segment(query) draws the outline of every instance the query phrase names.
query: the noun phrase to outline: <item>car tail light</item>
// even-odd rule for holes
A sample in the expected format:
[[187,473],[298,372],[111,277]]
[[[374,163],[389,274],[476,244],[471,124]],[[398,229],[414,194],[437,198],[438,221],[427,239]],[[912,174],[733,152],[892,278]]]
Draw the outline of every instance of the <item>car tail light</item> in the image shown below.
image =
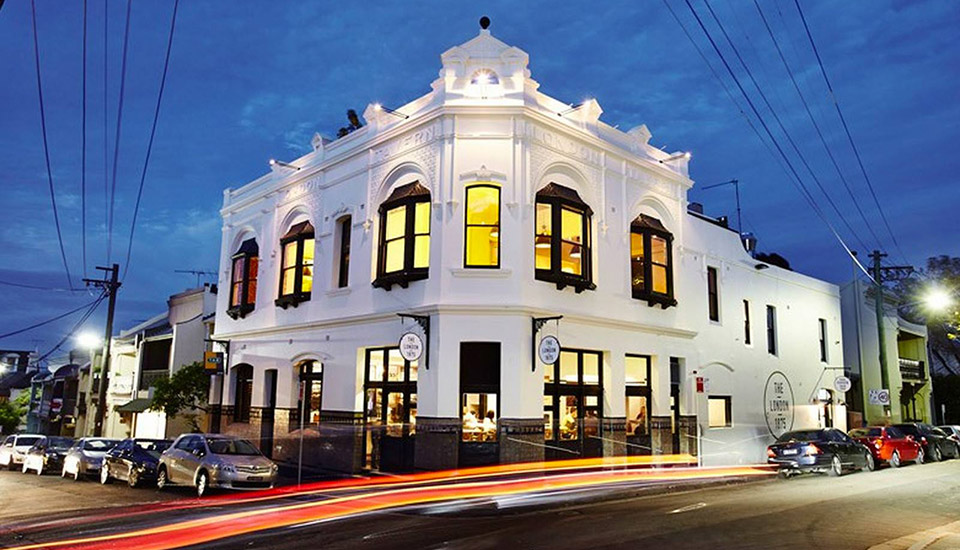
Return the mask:
[[927,442],[927,438],[922,436],[921,439],[921,443],[926,444]]
[[768,458],[774,458],[776,457],[776,453],[775,452],[772,448],[768,447],[767,450],[767,454]]
[[822,452],[820,448],[814,444],[811,444],[813,443],[807,445],[804,455],[814,455],[821,454]]

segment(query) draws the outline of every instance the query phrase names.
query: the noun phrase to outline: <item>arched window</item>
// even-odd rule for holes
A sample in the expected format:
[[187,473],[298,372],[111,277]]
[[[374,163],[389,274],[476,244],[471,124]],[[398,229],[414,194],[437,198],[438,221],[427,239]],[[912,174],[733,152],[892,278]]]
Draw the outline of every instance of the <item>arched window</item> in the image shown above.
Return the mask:
[[255,309],[258,273],[259,250],[255,239],[246,239],[232,257],[232,269],[230,295],[230,304],[226,314],[235,319],[243,317]]
[[430,192],[417,181],[397,188],[379,208],[380,224],[379,249],[377,268],[377,277],[372,286],[389,290],[393,284],[398,284],[405,289],[411,281],[421,280],[428,278],[430,249]]
[[253,369],[251,365],[247,364],[241,364],[234,367],[235,384],[234,403],[234,422],[248,423],[250,419],[253,383]]
[[586,289],[593,290],[595,286],[592,281],[591,264],[591,241],[590,222],[593,211],[580,198],[575,190],[551,182],[538,192],[536,198],[535,235],[535,279],[556,283],[558,290],[568,285],[573,286],[578,293]]
[[323,365],[319,361],[309,360],[299,364],[299,378],[302,385],[298,407],[298,413],[301,417],[304,426],[319,426],[321,412],[323,381]]
[[659,305],[664,308],[675,305],[672,263],[672,235],[658,219],[642,214],[631,223],[631,250],[630,254],[632,294],[635,299],[646,300],[649,305]]
[[312,290],[315,246],[314,235],[314,228],[308,220],[294,225],[280,239],[281,253],[280,292],[275,304],[285,309],[290,306],[296,307],[299,303],[310,299]]
[[476,184],[466,188],[464,268],[498,268],[500,264],[500,187],[488,184]]

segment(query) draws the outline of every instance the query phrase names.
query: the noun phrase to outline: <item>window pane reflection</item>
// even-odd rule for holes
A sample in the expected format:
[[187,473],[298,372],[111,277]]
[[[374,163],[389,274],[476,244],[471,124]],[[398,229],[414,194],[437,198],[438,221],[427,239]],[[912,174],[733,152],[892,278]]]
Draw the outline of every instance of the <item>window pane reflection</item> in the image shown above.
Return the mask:
[[569,384],[574,384],[578,383],[578,354],[574,352],[570,352],[562,351],[560,357],[560,383]]
[[404,381],[404,361],[398,349],[391,349],[388,353],[389,357],[388,370],[388,381],[398,381],[396,382]]
[[562,395],[560,398],[560,421],[559,432],[561,440],[575,440],[579,438],[578,400],[576,396]]
[[649,432],[649,422],[647,408],[647,396],[626,396],[626,410],[627,420],[626,427],[628,435],[647,435]]
[[403,434],[403,427],[406,421],[403,400],[403,393],[395,392],[390,392],[387,398],[387,428],[386,432],[388,436],[401,437]]
[[462,398],[462,440],[473,442],[492,442],[497,440],[497,424],[498,420],[497,397],[494,393],[463,393]]

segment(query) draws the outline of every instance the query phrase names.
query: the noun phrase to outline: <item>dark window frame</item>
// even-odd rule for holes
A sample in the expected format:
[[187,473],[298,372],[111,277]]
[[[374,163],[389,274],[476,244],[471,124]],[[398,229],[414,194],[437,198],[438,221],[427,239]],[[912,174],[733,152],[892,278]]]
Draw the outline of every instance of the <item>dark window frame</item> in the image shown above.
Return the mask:
[[[559,412],[561,408],[561,398],[565,396],[575,396],[578,400],[578,436],[576,441],[583,442],[584,421],[588,407],[596,409],[600,431],[602,431],[602,422],[604,417],[603,388],[603,353],[599,351],[576,348],[561,348],[561,353],[556,362],[550,365],[545,365],[544,368],[553,369],[552,382],[544,381],[544,397],[551,397],[550,410],[552,414],[552,437],[544,441],[552,442],[571,441],[560,438],[560,420]],[[577,384],[565,384],[560,380],[561,366],[561,357],[564,352],[576,353],[577,357]],[[584,356],[588,354],[597,356],[598,380],[596,384],[584,382]],[[586,403],[588,396],[597,396],[597,406],[591,406]],[[544,405],[544,413],[548,406]]]
[[[634,257],[632,248],[630,252],[631,280],[631,291],[633,299],[646,300],[649,306],[657,305],[664,309],[678,305],[675,296],[673,269],[673,234],[668,231],[658,219],[642,214],[631,223],[631,242],[633,234],[641,235],[644,255],[641,260]],[[667,260],[666,265],[654,263],[651,254],[653,236],[666,240]],[[653,290],[653,265],[665,268],[667,283],[667,293],[660,293]],[[633,277],[634,268],[637,264],[641,264],[643,278],[641,283],[637,283]]]
[[[500,235],[502,235],[501,229],[502,207],[502,190],[500,186],[487,183],[479,183],[466,186],[464,193],[464,200],[465,206],[464,210],[463,267],[466,269],[500,269],[501,265],[501,246]],[[495,265],[469,264],[467,252],[469,248],[469,229],[473,227],[490,228],[495,228],[498,232],[497,256]],[[497,221],[496,225],[474,224],[468,223],[468,213],[470,201],[470,190],[478,188],[490,188],[496,190],[497,196]]]
[[[290,229],[280,240],[280,261],[278,297],[275,301],[276,305],[285,309],[291,306],[296,307],[301,303],[311,299],[312,291],[303,291],[303,275],[305,267],[303,261],[304,247],[306,240],[314,240],[314,260],[310,266],[313,270],[315,283],[316,248],[315,231],[314,227],[308,220],[294,225]],[[295,262],[292,267],[284,268],[284,264],[286,245],[296,241],[296,255]],[[285,270],[294,270],[295,275],[293,293],[283,294],[283,283]]]
[[241,364],[234,367],[234,408],[233,421],[236,423],[249,423],[252,405],[253,367],[248,364]]
[[[468,443],[488,445],[498,443],[500,439],[500,422],[503,411],[501,399],[501,377],[503,350],[502,342],[496,341],[461,341],[460,346],[460,387],[459,396],[461,413],[460,417],[461,427],[463,422],[463,411],[465,407],[464,398],[466,394],[496,395],[496,416],[497,432],[492,440]],[[471,381],[464,371],[464,352],[474,345],[497,347],[497,365],[496,382],[483,383],[475,381]],[[464,444],[461,430],[459,441]],[[483,416],[477,419],[483,423]]]
[[[646,362],[646,367],[645,384],[625,382],[625,398],[634,397],[645,397],[647,409],[645,421],[645,427],[644,434],[650,434],[650,422],[652,399],[651,379],[652,371],[652,356],[643,354],[631,354],[629,353],[625,355],[625,363],[627,358],[643,358]],[[632,420],[628,416],[627,423]],[[628,432],[627,436],[635,435]]]
[[[732,396],[728,395],[708,395],[708,428],[714,429],[723,428],[729,428],[733,427],[732,408]],[[709,417],[710,403],[711,400],[723,400],[725,407],[725,415],[726,423],[723,425],[713,425]]]
[[744,325],[744,343],[748,346],[752,345],[752,333],[750,315],[750,304],[749,300],[743,299]]
[[778,356],[776,307],[767,303],[766,310],[767,336],[767,345],[768,353],[771,355]]
[[[416,213],[416,206],[421,203],[431,204],[431,195],[429,190],[417,181],[399,187],[379,206],[380,228],[378,241],[377,276],[372,285],[388,291],[396,284],[406,289],[412,281],[423,280],[429,278],[429,249],[427,267],[414,267],[416,237],[425,235],[415,233]],[[404,244],[404,266],[398,271],[386,273],[386,236],[387,212],[401,206],[405,206],[404,233],[402,237]],[[426,235],[430,237],[432,228],[432,211],[428,208],[427,222],[428,226]]]
[[352,232],[352,216],[347,215],[340,218],[337,222],[339,230],[338,265],[338,271],[337,284],[338,288],[345,288],[349,286],[349,275],[350,255]]
[[720,323],[719,278],[718,269],[713,266],[707,266],[708,315],[709,321]]
[[824,363],[828,363],[828,345],[827,338],[828,340],[827,320],[823,318],[819,318],[818,321],[819,343],[820,361]]
[[[300,362],[298,370],[298,379],[302,385],[302,393],[299,397],[297,405],[297,416],[312,412],[312,406],[308,406],[305,411],[304,404],[310,402],[313,383],[319,380],[321,389],[318,415],[322,416],[322,410],[324,391],[324,366],[322,362],[314,360],[308,360]],[[312,426],[316,427],[318,424],[313,423],[308,418],[300,418],[304,426]],[[307,367],[311,367],[308,372]]]
[[[259,248],[254,237],[243,241],[237,251],[231,258],[231,282],[229,290],[229,306],[226,313],[233,319],[242,318],[254,310],[256,305],[256,287],[259,277]],[[234,303],[234,288],[240,284],[240,303]],[[249,293],[251,281],[255,287],[253,301],[249,301]],[[236,268],[237,259],[242,261],[242,272],[238,275]],[[252,260],[256,260],[257,265],[252,278],[250,266]]]
[[[545,204],[551,206],[550,236],[550,256],[551,266],[548,270],[536,268],[536,249],[534,254],[535,279],[556,284],[557,290],[562,290],[567,286],[572,286],[578,294],[585,290],[593,290],[597,287],[592,280],[592,235],[591,228],[593,211],[579,196],[575,190],[551,182],[537,193],[535,204]],[[562,212],[565,208],[581,216],[582,224],[581,233],[583,237],[580,247],[581,261],[581,275],[563,272],[561,255],[562,245]],[[534,220],[534,245],[537,238],[536,220]]]

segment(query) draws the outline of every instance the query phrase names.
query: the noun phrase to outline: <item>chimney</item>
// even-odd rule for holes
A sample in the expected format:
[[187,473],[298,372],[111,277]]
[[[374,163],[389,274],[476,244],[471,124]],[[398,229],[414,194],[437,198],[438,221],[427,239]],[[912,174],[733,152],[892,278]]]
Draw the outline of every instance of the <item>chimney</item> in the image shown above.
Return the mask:
[[703,215],[703,205],[698,202],[690,202],[688,205],[688,211],[692,212]]
[[746,251],[753,257],[754,257],[756,253],[757,245],[758,240],[754,234],[749,232],[746,232],[741,234],[742,243]]
[[717,221],[722,227],[727,228],[729,227],[729,223],[728,216],[721,216],[717,218]]

